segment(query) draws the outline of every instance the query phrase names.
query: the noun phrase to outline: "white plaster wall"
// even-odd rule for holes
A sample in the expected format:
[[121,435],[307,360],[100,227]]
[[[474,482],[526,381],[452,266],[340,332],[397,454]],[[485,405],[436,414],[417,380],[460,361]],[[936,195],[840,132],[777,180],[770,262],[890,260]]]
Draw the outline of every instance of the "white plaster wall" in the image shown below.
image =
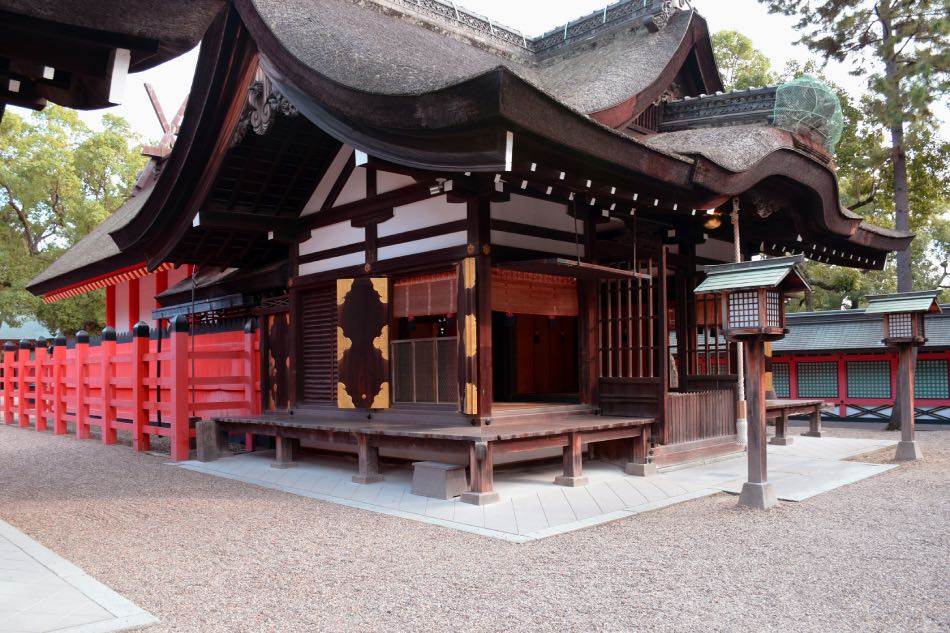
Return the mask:
[[365,250],[359,252],[301,264],[299,268],[299,274],[303,276],[321,272],[365,264]]
[[349,221],[346,221],[314,229],[311,233],[311,238],[300,244],[300,254],[304,255],[343,246],[361,243],[365,241],[365,229],[357,227],[352,227]]
[[574,256],[579,248],[581,257],[585,256],[585,249],[583,244],[575,245],[575,243],[539,237],[529,236],[495,230],[491,230],[491,240],[492,244],[550,253]]
[[734,262],[734,248],[732,242],[713,239],[707,239],[705,243],[697,244],[696,255],[722,262]]
[[387,172],[377,171],[377,193],[384,193],[415,184],[415,180],[408,176]]
[[[516,195],[512,195],[510,200],[506,202],[491,202],[491,218],[505,220],[571,232],[575,232],[574,219],[568,215],[566,205],[539,199]],[[584,231],[583,222],[577,221],[577,233],[582,235]]]
[[414,230],[465,219],[467,215],[467,206],[463,204],[447,203],[446,196],[442,195],[403,206],[394,209],[394,217],[378,225],[378,237],[386,237]]
[[316,187],[310,199],[300,215],[304,216],[320,211],[330,191],[347,162],[352,159],[353,148],[344,144],[338,152],[331,164],[326,173]]
[[347,181],[336,200],[333,207],[335,207],[366,198],[366,170],[362,167],[356,167],[353,171]]
[[377,260],[394,259],[400,257],[438,250],[455,246],[465,245],[467,241],[467,231],[460,231],[443,235],[379,248],[377,254]]

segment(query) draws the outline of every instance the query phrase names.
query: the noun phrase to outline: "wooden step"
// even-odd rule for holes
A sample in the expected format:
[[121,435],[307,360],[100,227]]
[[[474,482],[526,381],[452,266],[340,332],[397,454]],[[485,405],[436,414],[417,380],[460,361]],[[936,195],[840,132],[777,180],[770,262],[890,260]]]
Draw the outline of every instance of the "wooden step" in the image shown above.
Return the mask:
[[738,453],[744,451],[744,446],[739,443],[735,435],[731,435],[672,445],[664,445],[658,446],[653,449],[654,462],[660,467],[674,465],[692,461],[698,461],[732,453]]

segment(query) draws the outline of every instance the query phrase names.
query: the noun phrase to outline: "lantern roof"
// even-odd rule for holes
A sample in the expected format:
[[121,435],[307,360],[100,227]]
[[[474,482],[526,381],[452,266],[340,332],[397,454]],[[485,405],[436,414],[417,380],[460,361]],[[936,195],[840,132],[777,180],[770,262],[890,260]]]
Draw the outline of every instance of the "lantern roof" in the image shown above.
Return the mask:
[[774,288],[781,285],[784,290],[795,292],[809,289],[808,282],[797,266],[805,259],[800,255],[736,263],[705,266],[701,268],[708,276],[695,290],[696,294],[755,288]]
[[871,296],[868,297],[869,304],[864,313],[868,314],[922,313],[941,313],[941,308],[937,302],[938,290],[930,290],[926,291],[920,291]]

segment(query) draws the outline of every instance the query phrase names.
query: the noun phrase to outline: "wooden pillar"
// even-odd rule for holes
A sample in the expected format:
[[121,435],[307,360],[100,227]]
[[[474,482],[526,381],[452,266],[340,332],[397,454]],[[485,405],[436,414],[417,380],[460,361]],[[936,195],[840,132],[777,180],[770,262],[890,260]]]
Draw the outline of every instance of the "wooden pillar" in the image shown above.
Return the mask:
[[13,405],[14,391],[14,380],[16,352],[16,344],[11,341],[4,342],[3,361],[3,423],[11,426],[14,422],[14,409]]
[[899,362],[898,377],[899,384],[898,393],[900,400],[898,404],[901,424],[901,439],[896,449],[895,459],[899,461],[910,461],[922,459],[922,454],[915,438],[915,410],[914,393],[915,371],[917,352],[917,347],[912,344],[901,344],[898,349],[898,358]]
[[669,345],[668,322],[668,282],[667,278],[668,246],[664,244],[661,248],[657,264],[658,280],[656,307],[657,320],[656,331],[657,343],[656,347],[658,357],[656,361],[657,375],[659,379],[658,390],[657,424],[662,428],[667,428],[666,421],[666,411],[667,395],[669,391]]
[[53,431],[55,435],[62,435],[68,433],[66,418],[66,387],[67,341],[65,336],[61,334],[54,338],[53,361],[51,376],[52,380],[52,391]]
[[471,443],[469,447],[469,473],[470,489],[461,496],[461,501],[475,505],[484,505],[500,501],[500,496],[493,488],[493,447],[491,442],[476,441]]
[[141,452],[150,450],[150,435],[144,430],[149,420],[149,411],[146,407],[148,389],[147,384],[149,363],[144,358],[149,352],[149,342],[150,328],[144,321],[137,322],[132,331],[133,337],[131,345],[131,369],[130,374],[132,390],[132,446],[135,451]]
[[778,502],[775,493],[767,479],[766,422],[764,372],[764,355],[763,342],[759,337],[744,340],[747,415],[748,419],[748,481],[744,483],[738,504],[765,510]]
[[75,376],[74,405],[73,403],[76,439],[86,439],[90,438],[88,407],[88,371],[87,362],[89,343],[89,337],[87,332],[81,330],[76,333],[75,357]]
[[116,332],[114,328],[108,326],[103,330],[100,346],[101,407],[102,407],[100,423],[102,443],[108,445],[115,444],[117,440],[117,433],[114,425],[116,417],[113,394],[114,360],[116,348]]
[[370,484],[385,480],[380,471],[379,448],[370,444],[370,438],[364,434],[357,434],[358,466],[359,469],[358,474],[352,477],[352,482],[360,484]]
[[17,356],[17,398],[16,402],[18,426],[22,428],[28,427],[30,423],[29,416],[29,406],[28,402],[29,394],[29,385],[28,378],[31,352],[33,348],[33,343],[26,339],[20,341]]
[[598,382],[599,375],[598,352],[598,310],[599,282],[594,280],[578,280],[579,316],[578,320],[579,344],[579,381],[581,402],[594,406],[599,405]]
[[171,441],[171,456],[174,461],[183,461],[189,459],[190,445],[189,368],[189,324],[186,316],[180,314],[175,320],[172,326],[170,335],[171,361],[170,381],[171,423],[172,430]]
[[468,250],[471,256],[464,259],[460,264],[458,306],[459,348],[458,363],[461,411],[477,425],[491,424],[493,389],[491,284],[490,207],[490,197],[481,196],[468,201]]
[[47,422],[48,405],[46,396],[51,389],[50,381],[47,376],[47,368],[51,365],[48,356],[47,342],[43,337],[36,340],[33,365],[34,369],[34,379],[35,399],[34,403],[35,421],[35,430],[40,431],[46,431],[48,427]]
[[625,472],[630,475],[645,477],[651,476],[657,474],[657,468],[655,463],[653,463],[650,454],[650,430],[648,425],[641,428],[641,434],[632,439],[632,460],[625,467]]
[[572,487],[586,486],[589,482],[589,478],[583,476],[582,468],[583,454],[582,437],[580,433],[570,433],[567,437],[567,444],[563,449],[563,474],[556,477],[554,483],[558,485]]

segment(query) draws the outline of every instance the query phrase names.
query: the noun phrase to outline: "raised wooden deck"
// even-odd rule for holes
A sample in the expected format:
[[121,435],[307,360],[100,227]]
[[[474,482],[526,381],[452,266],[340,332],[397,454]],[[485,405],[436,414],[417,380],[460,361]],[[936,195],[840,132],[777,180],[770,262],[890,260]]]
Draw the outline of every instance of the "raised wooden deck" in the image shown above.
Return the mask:
[[[372,415],[330,410],[216,418],[214,433],[199,433],[199,442],[219,442],[223,431],[275,436],[277,444],[277,467],[286,467],[292,464],[294,454],[302,441],[330,444],[357,451],[359,458],[359,474],[353,478],[359,483],[372,483],[381,479],[378,466],[380,448],[390,448],[426,456],[436,453],[454,461],[468,459],[471,489],[464,500],[474,503],[485,503],[496,499],[492,484],[495,454],[525,453],[540,449],[561,448],[564,461],[564,474],[556,483],[572,486],[587,483],[582,474],[583,445],[614,440],[630,440],[629,457],[632,472],[647,469],[650,460],[648,427],[656,420],[649,418],[624,418],[595,415],[587,408],[576,405],[526,405],[502,408],[492,425],[478,427],[460,423],[459,416],[409,409],[394,410]],[[218,448],[199,447],[199,454],[213,455]]]

